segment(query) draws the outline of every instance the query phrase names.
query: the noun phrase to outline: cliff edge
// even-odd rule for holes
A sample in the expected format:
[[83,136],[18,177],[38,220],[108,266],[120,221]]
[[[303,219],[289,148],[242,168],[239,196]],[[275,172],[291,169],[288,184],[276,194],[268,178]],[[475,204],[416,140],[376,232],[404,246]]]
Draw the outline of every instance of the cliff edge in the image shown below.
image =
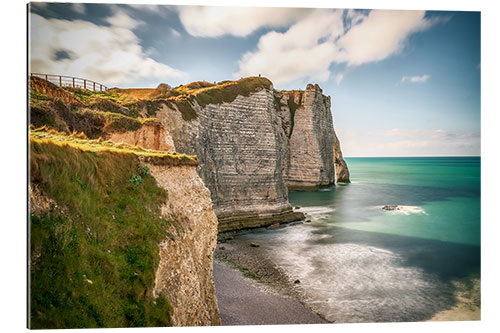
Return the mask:
[[197,157],[170,152],[149,150],[141,147],[98,139],[89,139],[83,134],[68,135],[45,128],[30,128],[30,298],[29,319],[31,328],[57,328],[221,325],[212,278],[212,258],[217,236],[217,219],[212,209],[209,193],[196,172]]

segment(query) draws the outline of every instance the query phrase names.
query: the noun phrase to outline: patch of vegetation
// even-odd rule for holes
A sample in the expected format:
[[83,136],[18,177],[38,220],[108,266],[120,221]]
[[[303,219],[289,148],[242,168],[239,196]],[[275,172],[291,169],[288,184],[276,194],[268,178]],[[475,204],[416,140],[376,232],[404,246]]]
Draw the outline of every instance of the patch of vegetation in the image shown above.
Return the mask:
[[30,92],[30,123],[37,127],[48,126],[58,131],[63,131],[69,134],[74,131],[79,132],[84,132],[89,138],[97,138],[101,136],[105,136],[106,132],[112,131],[119,132],[136,130],[149,123],[158,121],[156,119],[148,118],[137,118],[138,113],[130,112],[130,116],[122,114],[122,107],[109,100],[97,98],[94,103],[88,108],[81,105],[69,104],[65,104],[60,98],[52,98],[48,96],[31,89]]
[[152,293],[159,256],[158,245],[168,234],[167,229],[170,223],[161,216],[161,206],[167,197],[167,192],[158,187],[154,178],[149,173],[141,172],[143,183],[137,187],[129,181],[129,176],[141,169],[140,154],[119,152],[108,148],[109,143],[86,139],[83,134],[64,137],[58,133],[36,130],[30,132],[30,154],[31,183],[39,187],[42,193],[57,202],[57,207],[40,216],[31,216],[30,231],[30,303],[31,328],[72,328],[150,326],[170,326],[171,307],[163,297],[155,298]]
[[268,79],[259,77],[247,77],[249,78],[244,78],[237,81],[231,81],[221,84],[213,85],[207,88],[196,89],[190,93],[194,96],[201,107],[204,107],[209,104],[220,104],[225,102],[229,103],[233,101],[238,95],[247,96],[261,88],[271,89],[272,84]]
[[33,108],[41,108],[46,107],[47,103],[47,102],[51,100],[51,98],[44,94],[37,91],[32,88],[30,88],[29,93],[30,91],[29,99],[30,107]]
[[103,91],[93,91],[81,88],[64,87],[64,90],[68,92],[74,96],[78,101],[87,106],[96,103],[100,99],[106,99],[120,105],[124,104],[128,102],[135,101],[135,99],[128,97],[113,90]]
[[130,113],[128,109],[124,107],[119,105],[108,99],[97,98],[94,103],[90,105],[91,109],[100,111],[105,112],[117,113],[119,114],[130,115]]
[[135,185],[143,184],[144,182],[143,178],[140,176],[134,173],[129,179],[129,181]]
[[116,113],[98,111],[89,109],[80,109],[75,111],[76,114],[82,116],[86,118],[99,117],[104,120],[103,132],[109,130],[116,132],[123,131],[132,131],[140,129],[145,124],[157,122],[158,120],[154,118],[135,118]]
[[250,77],[235,81],[226,81],[216,84],[203,81],[194,82],[186,85],[182,85],[173,89],[162,95],[163,101],[168,102],[171,108],[174,103],[180,112],[184,120],[189,121],[197,118],[197,114],[193,107],[195,100],[202,108],[209,104],[231,103],[238,95],[247,96],[256,91],[263,88],[269,89],[273,84],[267,79],[259,77]]
[[197,114],[192,105],[194,99],[193,99],[192,95],[188,95],[190,96],[183,96],[176,98],[174,103],[177,107],[182,116],[182,118],[186,121],[190,121],[197,118]]
[[125,105],[131,112],[131,114],[138,116],[142,110],[145,110],[147,115],[151,117],[155,117],[157,112],[158,111],[159,111],[161,107],[167,103],[165,100],[141,100],[127,105]]
[[72,94],[69,93],[62,88],[48,81],[38,77],[32,76],[30,79],[30,93],[32,91],[41,94],[45,95],[46,97],[59,99],[66,103],[71,104],[81,104],[78,100],[74,98]]
[[139,146],[135,146],[123,143],[115,143],[101,138],[97,139],[89,139],[82,133],[74,133],[70,135],[52,130],[50,130],[46,127],[35,129],[33,126],[30,130],[30,143],[39,145],[48,144],[63,147],[68,146],[83,151],[94,153],[106,153],[110,152],[122,155],[129,155],[142,158],[147,162],[163,165],[185,165],[198,166],[197,155],[191,155],[179,154],[175,152],[158,151],[143,148]]

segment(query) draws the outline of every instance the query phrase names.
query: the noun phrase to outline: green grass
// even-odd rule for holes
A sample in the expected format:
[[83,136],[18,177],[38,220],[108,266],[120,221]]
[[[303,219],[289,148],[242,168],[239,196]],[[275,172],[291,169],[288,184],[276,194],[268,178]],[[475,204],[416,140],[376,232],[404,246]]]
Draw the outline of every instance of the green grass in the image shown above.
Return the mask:
[[[58,134],[31,130],[30,141],[30,170],[31,184],[39,187],[41,191],[57,203],[50,211],[40,216],[31,216],[30,231],[30,243],[31,251],[30,274],[31,328],[46,328],[122,327],[135,326],[169,326],[171,309],[167,301],[162,297],[155,299],[152,295],[155,273],[159,260],[158,244],[168,235],[167,228],[171,223],[161,216],[161,206],[167,198],[167,193],[157,186],[155,179],[143,168],[139,157],[149,152],[119,153],[112,149],[96,148],[99,144],[93,140],[86,140],[77,135],[66,138],[66,144],[61,144]],[[143,182],[136,184],[128,181],[133,174],[139,174]]]
[[52,100],[51,99],[50,97],[31,88],[30,87],[29,93],[30,91],[29,101],[31,109],[32,108],[39,107],[37,108],[42,108],[46,106],[48,101]]
[[140,129],[144,125],[149,123],[158,122],[158,120],[154,118],[136,118],[127,116],[117,113],[110,112],[106,112],[90,109],[84,108],[82,109],[78,109],[74,111],[76,115],[77,114],[87,118],[97,117],[101,117],[106,121],[104,126],[106,130],[110,130],[115,132],[126,131],[134,131]]
[[260,88],[265,88],[270,89],[272,84],[268,79],[259,77],[250,77],[235,81],[231,81],[194,90],[189,90],[188,92],[193,95],[202,108],[209,104],[220,104],[225,102],[230,103],[238,96],[248,96],[252,93],[257,91]]
[[67,135],[63,133],[48,129],[44,127],[36,129],[32,127],[30,130],[30,142],[34,144],[51,144],[62,147],[67,146],[83,151],[95,153],[110,152],[123,155],[131,155],[144,158],[148,162],[163,165],[181,166],[183,165],[198,166],[197,155],[191,155],[181,154],[174,152],[158,151],[144,148],[123,143],[116,143],[108,140],[98,139],[88,139],[83,133],[77,134]]
[[231,103],[238,95],[247,96],[261,88],[270,89],[272,84],[268,79],[259,77],[249,77],[236,81],[224,81],[217,84],[201,81],[179,86],[162,94],[156,95],[153,100],[143,100],[127,106],[132,110],[137,111],[146,108],[146,113],[150,116],[154,116],[161,106],[166,103],[172,108],[172,104],[176,105],[184,120],[189,121],[197,118],[197,114],[193,107],[195,101],[202,107],[212,104]]
[[106,99],[118,104],[121,105],[131,101],[131,98],[124,94],[120,94],[114,91],[94,91],[78,88],[65,87],[64,90],[70,93],[78,100],[84,105],[88,106],[97,102],[101,99]]

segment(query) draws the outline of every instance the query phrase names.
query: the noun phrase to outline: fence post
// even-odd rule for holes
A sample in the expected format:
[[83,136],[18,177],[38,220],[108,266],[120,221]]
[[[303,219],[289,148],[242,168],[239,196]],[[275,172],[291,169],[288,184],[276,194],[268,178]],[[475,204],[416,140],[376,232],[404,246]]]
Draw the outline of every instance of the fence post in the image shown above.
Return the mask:
[[62,87],[62,78],[63,77],[59,76],[59,86]]
[[75,78],[74,77],[72,78],[73,88],[75,88]]
[[86,80],[84,78],[84,89],[86,89]]
[[102,91],[102,84],[100,84],[100,91]]
[[95,82],[93,82],[93,91],[95,91]]
[[45,80],[49,81],[48,80],[48,75],[45,75]]

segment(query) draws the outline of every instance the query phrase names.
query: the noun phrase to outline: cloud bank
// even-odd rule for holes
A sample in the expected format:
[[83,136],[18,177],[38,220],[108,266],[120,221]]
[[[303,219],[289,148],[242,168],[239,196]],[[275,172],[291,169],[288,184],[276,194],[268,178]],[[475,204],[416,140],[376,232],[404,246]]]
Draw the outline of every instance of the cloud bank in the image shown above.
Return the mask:
[[336,130],[339,137],[342,137],[342,149],[345,156],[446,156],[450,155],[461,156],[480,156],[480,133],[478,132],[435,130],[412,130],[395,128],[390,130],[370,131],[359,131],[350,129],[337,128]]
[[[290,82],[299,79],[305,79],[323,82],[330,78],[329,66],[334,63],[341,64],[351,67],[382,60],[400,53],[405,47],[411,35],[429,28],[440,20],[425,18],[425,11],[399,11],[375,10],[369,11],[315,9],[307,11],[294,9],[236,8],[227,8],[220,12],[217,7],[183,7],[179,12],[181,20],[189,34],[202,37],[214,37],[230,34],[236,36],[245,36],[263,26],[279,26],[291,24],[285,32],[271,31],[261,36],[256,49],[244,54],[238,64],[240,69],[234,73],[234,77],[262,74],[277,84]],[[342,74],[336,76],[337,83],[342,79]]]
[[239,37],[245,37],[262,27],[273,27],[273,28],[286,26],[296,21],[308,13],[311,9],[287,8],[227,7],[178,6],[177,9],[181,22],[188,33],[196,37],[219,37],[225,35],[231,35]]
[[[158,81],[177,80],[185,80],[188,75],[165,64],[157,62],[146,54],[141,47],[138,37],[132,31],[142,23],[132,18],[122,11],[118,11],[106,20],[110,26],[101,26],[87,21],[79,20],[71,21],[59,19],[46,19],[36,14],[30,14],[31,51],[30,58],[31,71],[45,73],[78,76],[97,81],[109,86],[118,85],[124,85],[144,79],[155,85]],[[61,58],[56,55],[62,53],[67,56]]]

